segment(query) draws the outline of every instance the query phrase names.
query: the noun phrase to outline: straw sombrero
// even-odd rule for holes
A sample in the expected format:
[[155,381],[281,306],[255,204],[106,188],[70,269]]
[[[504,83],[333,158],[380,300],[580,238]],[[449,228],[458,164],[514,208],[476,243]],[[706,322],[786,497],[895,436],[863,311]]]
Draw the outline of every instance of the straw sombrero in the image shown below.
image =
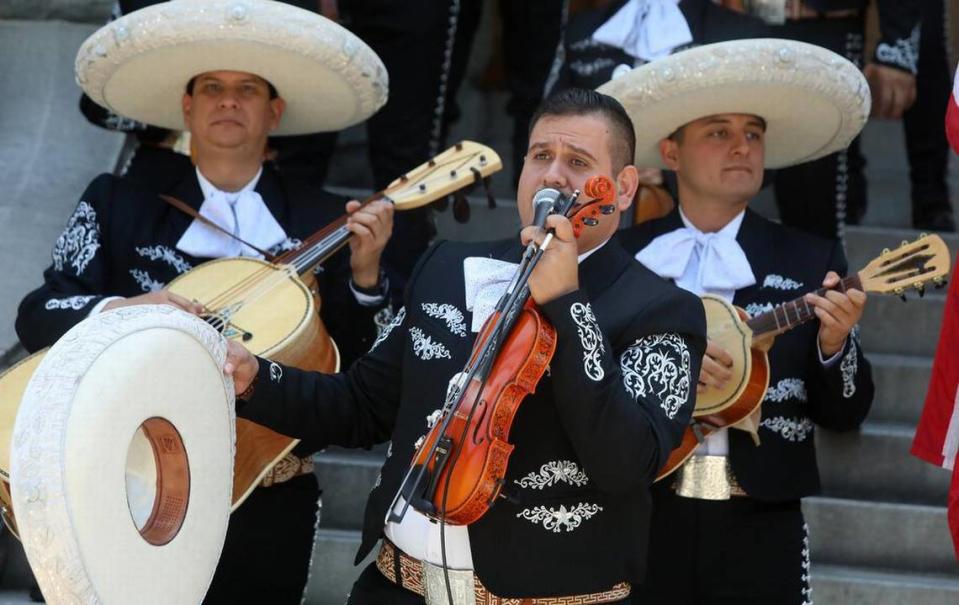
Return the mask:
[[252,73],[268,80],[288,103],[281,124],[273,134],[284,135],[338,130],[367,119],[387,101],[388,77],[382,61],[363,41],[336,23],[314,13],[278,2],[263,0],[173,0],[134,11],[102,27],[85,41],[78,52],[75,66],[77,82],[91,99],[118,115],[175,131],[184,127],[180,101],[189,80],[202,72],[228,70]]
[[766,121],[765,164],[767,168],[779,168],[812,160],[845,148],[864,126],[870,111],[870,93],[867,81],[857,67],[846,59],[824,48],[805,43],[778,39],[747,39],[700,46],[648,63],[602,85],[598,90],[615,98],[625,107],[633,122],[636,134],[636,166],[664,168],[657,143],[680,127],[699,118],[722,113],[744,113],[760,116]]

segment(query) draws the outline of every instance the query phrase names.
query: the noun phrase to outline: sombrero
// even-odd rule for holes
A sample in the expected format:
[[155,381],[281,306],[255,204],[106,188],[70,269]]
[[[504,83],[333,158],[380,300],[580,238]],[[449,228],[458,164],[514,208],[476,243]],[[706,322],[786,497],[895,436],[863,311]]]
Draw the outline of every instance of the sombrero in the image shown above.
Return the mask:
[[766,121],[765,164],[767,168],[779,168],[812,160],[845,148],[864,126],[870,111],[870,93],[866,79],[852,62],[824,48],[805,43],[778,39],[747,39],[700,46],[648,63],[602,85],[598,90],[615,98],[625,107],[633,122],[636,134],[636,166],[664,168],[657,144],[680,127],[699,118],[722,113],[742,113],[760,116]]
[[131,12],[101,28],[84,42],[77,55],[75,67],[77,82],[92,100],[118,115],[176,131],[184,127],[180,101],[189,80],[200,73],[219,70],[240,71],[255,74],[269,81],[288,104],[279,127],[273,134],[283,135],[338,130],[365,120],[387,102],[388,78],[383,62],[364,42],[341,26],[317,14],[281,3],[265,0],[173,0]]

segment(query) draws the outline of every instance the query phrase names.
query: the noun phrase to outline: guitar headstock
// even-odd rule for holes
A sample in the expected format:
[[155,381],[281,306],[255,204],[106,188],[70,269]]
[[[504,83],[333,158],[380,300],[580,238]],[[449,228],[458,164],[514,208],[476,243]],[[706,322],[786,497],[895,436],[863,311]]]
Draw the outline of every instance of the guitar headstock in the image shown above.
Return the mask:
[[951,256],[945,242],[937,235],[923,235],[914,242],[903,241],[901,246],[893,250],[887,249],[878,257],[871,261],[859,274],[863,289],[868,292],[891,293],[903,296],[907,289],[913,288],[921,293],[929,283],[939,286],[943,285],[950,269]]
[[394,202],[396,210],[407,210],[420,207],[450,194],[477,181],[477,175],[482,179],[502,169],[501,159],[495,151],[488,147],[472,141],[465,140],[449,148],[432,159],[393,181],[382,193]]

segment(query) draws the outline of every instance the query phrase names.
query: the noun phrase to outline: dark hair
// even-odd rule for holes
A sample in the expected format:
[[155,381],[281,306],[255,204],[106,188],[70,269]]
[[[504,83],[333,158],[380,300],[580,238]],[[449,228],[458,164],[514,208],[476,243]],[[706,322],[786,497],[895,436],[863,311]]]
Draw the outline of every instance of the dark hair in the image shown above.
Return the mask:
[[[265,82],[268,88],[269,95],[270,101],[279,97],[278,93],[274,86],[267,80],[263,78],[259,78]],[[186,86],[186,94],[192,97],[195,84],[195,82],[198,76],[193,76],[189,81]]]
[[611,127],[610,138],[610,152],[614,169],[618,170],[633,163],[635,154],[635,132],[631,119],[621,104],[612,97],[593,90],[578,88],[570,88],[550,95],[540,105],[531,117],[530,126],[530,133],[541,118],[548,116],[599,115],[607,121]]

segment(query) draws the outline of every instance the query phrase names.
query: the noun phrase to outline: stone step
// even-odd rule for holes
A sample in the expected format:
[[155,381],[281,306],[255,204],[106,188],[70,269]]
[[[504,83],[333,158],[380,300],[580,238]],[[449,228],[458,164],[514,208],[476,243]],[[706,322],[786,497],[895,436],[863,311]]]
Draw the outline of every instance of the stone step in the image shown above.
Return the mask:
[[353,565],[355,554],[360,543],[360,532],[356,530],[340,530],[321,527],[317,532],[315,541],[310,573],[304,596],[304,605],[341,605],[346,602],[347,596],[354,582],[364,568],[375,560],[376,549],[358,566]]
[[908,302],[904,303],[895,296],[876,295],[869,298],[861,323],[861,336],[863,347],[867,354],[878,353],[932,357],[935,353],[944,308],[945,298],[942,294],[927,294],[923,299],[911,294]]
[[942,507],[849,500],[825,497],[805,498],[803,508],[810,531],[811,554],[814,565],[818,563],[885,570],[896,570],[900,573],[933,573],[959,579],[959,569],[954,554],[946,519],[946,508]]
[[920,574],[906,574],[824,564],[811,564],[812,595],[814,602],[825,605],[953,605],[959,601],[959,579],[947,576]]
[[323,507],[321,521],[323,527],[342,529],[361,529],[363,522],[363,517],[367,498],[379,474],[380,468],[385,458],[385,454],[358,450],[347,450],[331,448],[315,456],[315,470],[320,487],[323,491]]
[[33,602],[30,598],[29,591],[21,590],[0,590],[0,605],[19,605],[32,604]]
[[925,400],[932,364],[932,358],[889,354],[870,354],[868,356],[873,368],[873,377],[876,389],[873,403],[868,417],[869,421],[906,424],[914,426],[918,423]]
[[830,496],[941,506],[946,504],[950,477],[949,472],[920,460],[909,453],[915,427],[908,425],[867,422],[857,431],[838,433],[820,429],[816,430],[817,448],[823,491]]

